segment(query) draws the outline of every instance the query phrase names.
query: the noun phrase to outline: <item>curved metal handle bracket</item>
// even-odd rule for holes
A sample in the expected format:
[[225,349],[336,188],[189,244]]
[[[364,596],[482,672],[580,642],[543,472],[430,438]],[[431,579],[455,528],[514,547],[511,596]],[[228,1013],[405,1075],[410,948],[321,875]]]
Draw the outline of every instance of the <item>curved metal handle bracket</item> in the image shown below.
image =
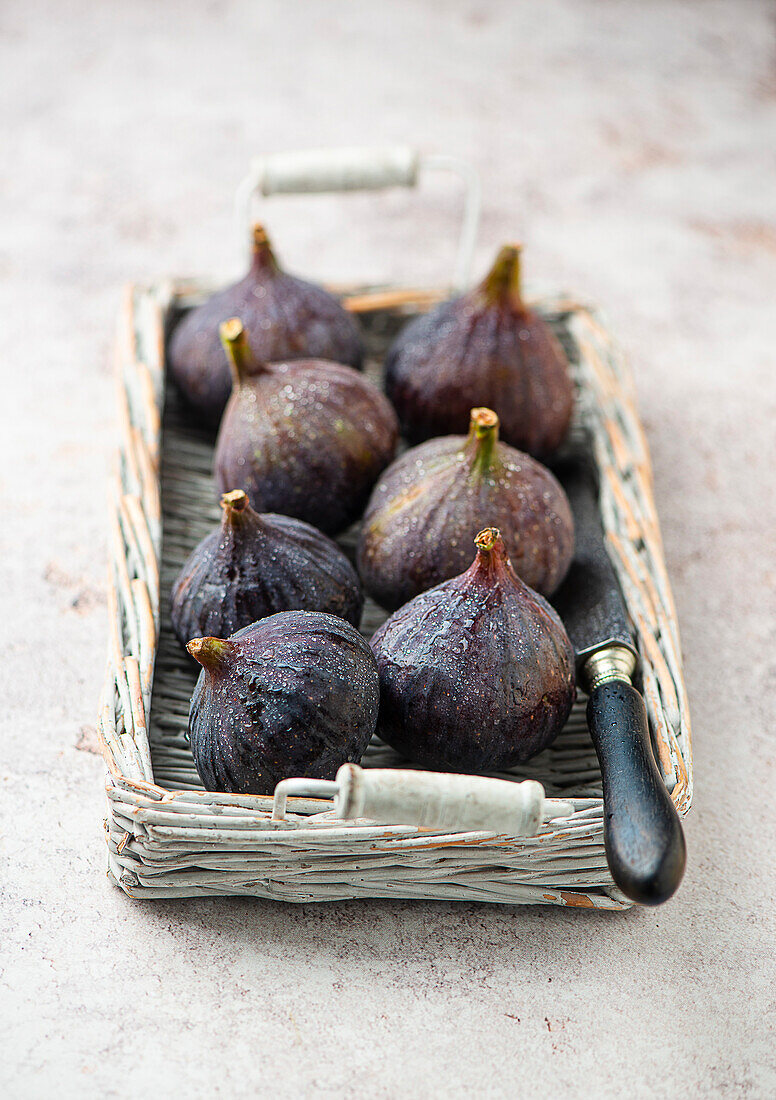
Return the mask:
[[276,822],[286,821],[287,800],[289,795],[296,796],[304,796],[323,799],[334,799],[338,793],[338,785],[336,781],[330,781],[300,778],[290,778],[277,783],[274,793],[272,819]]
[[471,164],[459,158],[445,155],[422,155],[408,146],[391,146],[300,151],[253,158],[248,173],[238,186],[235,196],[235,214],[240,235],[244,237],[246,227],[251,222],[254,196],[268,197],[274,194],[310,194],[383,189],[396,186],[415,187],[421,171],[427,169],[451,172],[462,180],[465,190],[464,207],[454,277],[454,289],[462,291],[468,286],[480,215],[481,191],[479,176]]

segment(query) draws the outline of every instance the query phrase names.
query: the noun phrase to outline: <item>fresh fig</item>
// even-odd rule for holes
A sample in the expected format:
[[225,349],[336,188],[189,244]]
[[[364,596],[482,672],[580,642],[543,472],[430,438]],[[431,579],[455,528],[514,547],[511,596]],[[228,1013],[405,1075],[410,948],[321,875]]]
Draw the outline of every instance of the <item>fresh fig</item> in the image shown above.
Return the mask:
[[394,454],[398,436],[398,421],[388,401],[371,382],[342,364],[312,358],[268,364],[254,356],[241,321],[234,318],[221,325],[222,338],[231,361],[235,385],[220,427],[215,454],[215,476],[222,493],[238,486],[269,510],[304,519],[330,535],[344,529],[361,514],[373,485]]
[[573,651],[562,623],[548,603],[520,580],[511,565],[499,530],[490,527],[476,535],[477,556],[467,572],[416,597],[388,619],[371,640],[380,676],[379,736],[410,759],[426,767],[469,772],[504,770],[527,760],[551,743],[568,717],[575,696]]
[[191,638],[206,635],[227,636],[257,620],[281,611],[300,610],[328,612],[358,626],[363,606],[363,595],[359,578],[344,553],[332,540],[310,525],[290,517],[270,513],[257,515],[242,489],[221,496],[223,514],[220,527],[204,538],[193,551],[173,586],[171,601],[171,620],[177,636],[184,646]]
[[378,710],[379,691],[375,660],[364,638],[346,621],[320,612],[291,611],[272,615],[241,630],[228,639],[207,637],[190,640],[187,649],[203,667],[192,698],[189,721],[189,738],[197,770],[207,790],[244,793],[270,793],[281,779],[292,777],[332,778],[343,763],[359,761],[374,732]]
[[564,578],[574,553],[574,523],[565,492],[552,474],[537,461],[498,440],[499,419],[491,409],[472,408],[469,435],[435,438],[404,453],[381,476],[368,503],[358,547],[358,568],[367,590],[379,604],[392,611],[425,590],[462,573],[471,561],[471,540],[488,520],[497,525],[512,550],[512,565],[525,584],[549,596]]
[[573,386],[564,350],[546,322],[523,302],[520,281],[520,245],[509,245],[502,248],[489,275],[473,290],[438,306],[403,329],[386,356],[385,385],[409,442],[417,443],[434,436],[465,433],[471,407],[484,404],[496,411],[500,419],[502,438],[508,443],[538,457],[551,455],[563,441],[569,426],[573,402]]
[[364,351],[357,323],[328,292],[321,287],[284,273],[278,264],[263,226],[257,224],[253,229],[252,255],[249,270],[241,280],[216,294],[186,315],[174,329],[169,345],[169,363],[175,381],[190,405],[207,421],[217,426],[233,386],[229,364],[219,337],[219,324],[233,316],[241,317],[255,354],[262,360],[273,361],[298,358],[328,359],[361,369]]

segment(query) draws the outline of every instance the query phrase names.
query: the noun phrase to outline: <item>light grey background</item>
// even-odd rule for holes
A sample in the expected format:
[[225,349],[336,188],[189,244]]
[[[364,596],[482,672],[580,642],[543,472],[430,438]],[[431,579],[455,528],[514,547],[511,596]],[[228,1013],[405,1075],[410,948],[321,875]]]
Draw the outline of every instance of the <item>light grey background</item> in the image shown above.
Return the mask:
[[[774,802],[776,351],[776,57],[772,3],[486,2],[43,3],[5,0],[0,7],[0,229],[1,497],[2,854],[0,1084],[8,1097],[216,1096],[427,1097],[453,1092],[489,1097],[774,1096]],[[124,281],[236,268],[230,197],[250,154],[292,147],[401,141],[470,158],[483,174],[485,213],[477,259],[480,272],[503,239],[524,238],[529,274],[603,302],[635,368],[683,637],[695,735],[696,795],[688,830],[690,865],[680,895],[663,909],[618,915],[469,905],[360,903],[296,909],[244,900],[133,904],[105,881],[102,763],[91,751],[105,647],[105,484],[115,436],[110,344]],[[429,283],[448,277],[458,210],[456,188],[430,179],[420,194],[278,202],[266,213],[281,255],[302,273]]]

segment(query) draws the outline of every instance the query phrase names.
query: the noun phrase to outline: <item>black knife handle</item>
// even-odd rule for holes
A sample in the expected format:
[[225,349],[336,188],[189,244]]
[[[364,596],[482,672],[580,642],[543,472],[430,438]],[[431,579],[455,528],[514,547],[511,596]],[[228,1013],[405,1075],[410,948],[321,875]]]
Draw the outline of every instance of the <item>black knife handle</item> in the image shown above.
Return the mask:
[[614,882],[628,898],[643,905],[657,905],[667,900],[678,888],[685,869],[686,847],[680,819],[659,772],[652,753],[646,709],[641,694],[628,683],[613,679],[592,689],[587,706],[588,724],[601,768],[603,784],[605,850]]

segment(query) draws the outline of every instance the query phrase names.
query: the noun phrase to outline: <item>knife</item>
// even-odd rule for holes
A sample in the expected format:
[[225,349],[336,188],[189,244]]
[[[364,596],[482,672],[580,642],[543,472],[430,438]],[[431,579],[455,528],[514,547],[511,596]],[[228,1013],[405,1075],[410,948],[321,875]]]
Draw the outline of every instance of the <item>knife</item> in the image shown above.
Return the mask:
[[576,655],[577,682],[588,694],[587,721],[602,773],[604,813],[604,840],[608,864],[615,884],[630,899],[646,906],[664,903],[678,888],[686,864],[686,846],[678,813],[668,793],[653,756],[645,702],[632,681],[638,662],[622,593],[605,544],[598,503],[598,484],[589,446],[563,459],[553,469],[568,495],[575,522],[575,556],[567,576],[553,602],[566,627]]

